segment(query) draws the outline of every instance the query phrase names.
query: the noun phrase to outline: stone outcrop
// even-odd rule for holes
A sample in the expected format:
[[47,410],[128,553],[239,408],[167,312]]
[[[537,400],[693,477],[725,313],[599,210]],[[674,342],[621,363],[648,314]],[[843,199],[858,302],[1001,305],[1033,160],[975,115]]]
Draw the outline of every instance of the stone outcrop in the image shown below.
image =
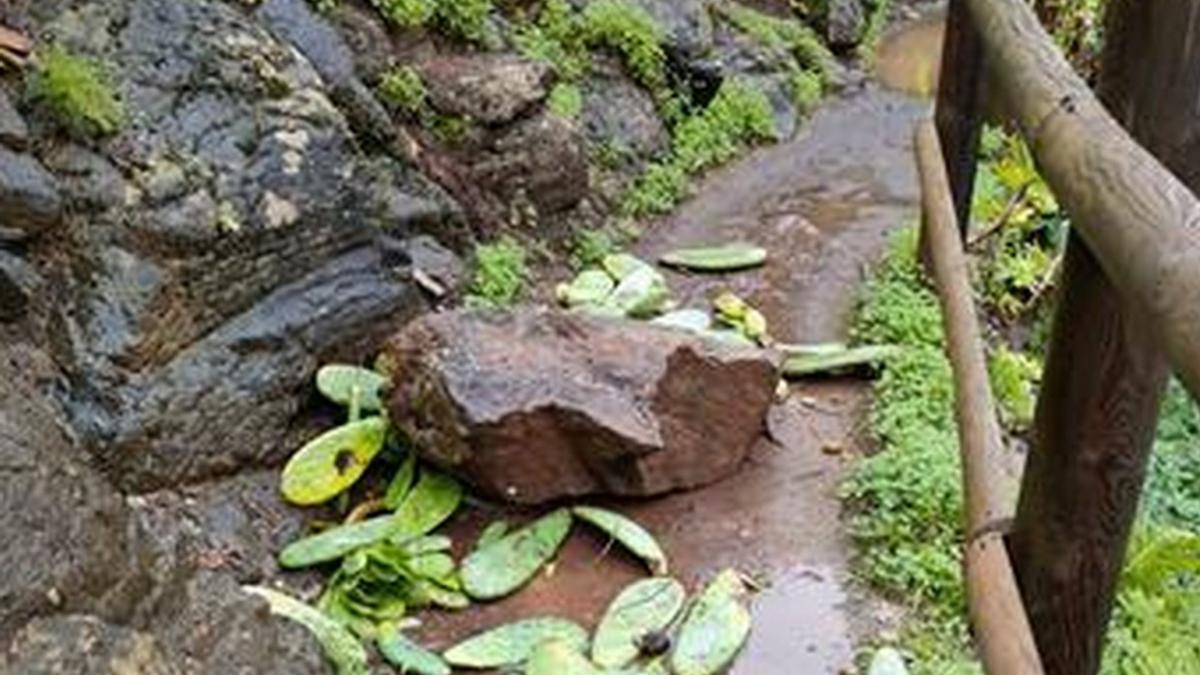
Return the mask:
[[733,473],[761,433],[778,379],[775,363],[766,352],[707,341],[691,334],[634,322],[613,321],[538,309],[525,309],[510,313],[458,311],[427,316],[409,325],[386,345],[385,352],[394,367],[397,385],[391,397],[391,413],[427,458],[465,478],[488,495],[522,504],[596,493],[645,496],[704,485]]
[[465,117],[485,125],[497,125],[511,122],[545,99],[553,80],[552,72],[547,64],[511,55],[474,55],[468,56],[439,57],[421,65],[420,73],[427,87],[432,105],[442,113]]

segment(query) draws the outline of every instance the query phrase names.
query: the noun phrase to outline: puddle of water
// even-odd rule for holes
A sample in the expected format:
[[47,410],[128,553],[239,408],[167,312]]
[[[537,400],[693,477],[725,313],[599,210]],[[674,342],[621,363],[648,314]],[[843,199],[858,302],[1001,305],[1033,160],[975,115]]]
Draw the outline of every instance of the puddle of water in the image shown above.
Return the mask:
[[940,68],[942,47],[944,36],[944,15],[940,13],[924,17],[912,23],[895,28],[884,36],[877,52],[875,65],[877,78],[885,85],[896,90],[931,98],[936,90]]
[[855,649],[850,639],[851,631],[846,610],[849,599],[831,569],[817,567],[800,569],[776,579],[771,587],[753,599],[753,611],[755,623],[749,642],[730,675],[760,675],[764,673],[802,673],[808,675],[835,675],[849,671],[853,664]]

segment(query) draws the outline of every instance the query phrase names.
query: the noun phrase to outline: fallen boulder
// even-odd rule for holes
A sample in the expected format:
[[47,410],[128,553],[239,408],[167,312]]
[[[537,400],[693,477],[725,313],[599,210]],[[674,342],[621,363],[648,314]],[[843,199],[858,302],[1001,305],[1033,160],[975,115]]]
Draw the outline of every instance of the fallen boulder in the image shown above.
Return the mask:
[[559,498],[599,493],[644,496],[697,487],[733,474],[761,433],[779,376],[775,360],[768,352],[707,341],[689,333],[645,324],[535,309],[522,309],[509,313],[464,310],[426,316],[410,324],[387,344],[384,352],[397,383],[389,401],[392,417],[410,437],[425,457],[464,478],[488,495],[520,503],[539,503]]

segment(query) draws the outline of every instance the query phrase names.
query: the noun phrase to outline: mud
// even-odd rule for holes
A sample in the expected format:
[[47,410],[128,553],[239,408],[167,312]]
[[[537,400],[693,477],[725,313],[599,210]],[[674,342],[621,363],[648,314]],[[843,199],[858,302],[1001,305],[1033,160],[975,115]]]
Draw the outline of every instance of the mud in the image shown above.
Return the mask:
[[[852,552],[836,490],[854,460],[870,448],[863,426],[868,404],[868,383],[844,379],[794,385],[789,397],[771,410],[768,433],[737,476],[707,488],[648,501],[605,501],[655,532],[671,557],[673,573],[692,588],[722,569],[732,566],[762,583],[753,600],[754,626],[750,642],[732,672],[736,675],[781,675],[853,672],[856,645],[877,632],[891,611],[852,583],[849,568]],[[648,259],[676,247],[743,239],[766,245],[772,256],[762,269],[737,274],[708,276],[669,273],[669,283],[680,306],[705,307],[709,296],[729,287],[765,310],[777,339],[795,342],[845,340],[856,294],[868,269],[884,251],[890,232],[914,217],[917,192],[910,137],[914,121],[927,110],[926,102],[871,85],[822,108],[797,140],[765,149],[701,182],[695,196],[669,219],[650,225],[635,252]],[[464,612],[430,616],[421,636],[432,647],[441,648],[468,634],[509,620],[536,615],[560,615],[593,627],[617,590],[645,573],[638,563],[579,525],[552,571],[510,599]],[[490,518],[514,516],[479,503],[455,521],[450,532],[465,550]]]

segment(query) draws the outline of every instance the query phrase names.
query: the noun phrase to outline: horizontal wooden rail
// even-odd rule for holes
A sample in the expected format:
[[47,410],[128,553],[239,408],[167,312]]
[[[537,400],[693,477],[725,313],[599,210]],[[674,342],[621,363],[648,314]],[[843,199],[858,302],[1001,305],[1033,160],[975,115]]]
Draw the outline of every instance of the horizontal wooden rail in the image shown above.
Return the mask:
[[1000,430],[992,398],[980,332],[969,283],[969,274],[948,177],[935,126],[928,119],[917,124],[916,149],[921,183],[924,220],[922,238],[942,305],[948,354],[954,372],[956,408],[961,450],[967,514],[965,564],[968,601],[980,657],[989,675],[1039,675],[1044,671],[1002,536],[1014,508],[1017,477],[1006,471]]
[[1200,200],[1117,123],[1069,65],[1024,0],[965,0],[982,44],[988,81],[1022,130],[1041,171],[1108,278],[1145,325],[1195,399],[1200,400]]

